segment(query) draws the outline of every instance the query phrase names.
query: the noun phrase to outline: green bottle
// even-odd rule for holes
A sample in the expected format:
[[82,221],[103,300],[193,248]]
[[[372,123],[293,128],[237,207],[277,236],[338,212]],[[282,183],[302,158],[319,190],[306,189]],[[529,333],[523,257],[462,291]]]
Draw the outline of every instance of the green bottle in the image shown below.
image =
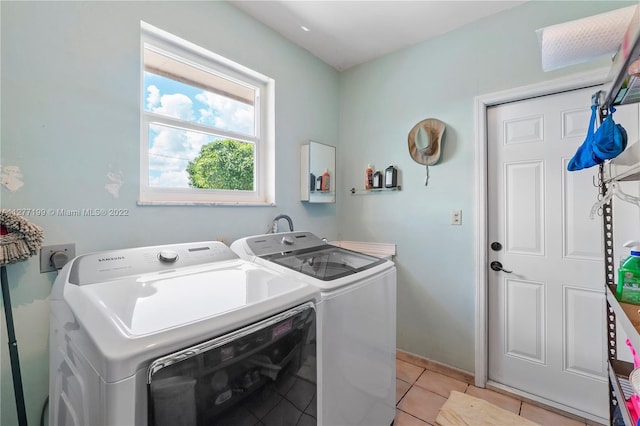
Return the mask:
[[618,282],[616,290],[616,299],[622,302],[640,305],[640,242],[636,241],[629,241],[623,246],[631,248],[630,255],[622,264],[618,271]]

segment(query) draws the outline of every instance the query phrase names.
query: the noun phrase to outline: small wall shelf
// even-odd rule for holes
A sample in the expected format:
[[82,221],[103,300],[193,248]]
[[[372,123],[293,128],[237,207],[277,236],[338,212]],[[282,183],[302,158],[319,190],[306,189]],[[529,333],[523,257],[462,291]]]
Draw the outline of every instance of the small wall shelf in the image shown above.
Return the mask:
[[352,195],[363,195],[372,193],[376,193],[392,191],[400,191],[402,186],[398,185],[397,187],[387,188],[377,188],[358,190],[354,187],[351,188],[350,191]]

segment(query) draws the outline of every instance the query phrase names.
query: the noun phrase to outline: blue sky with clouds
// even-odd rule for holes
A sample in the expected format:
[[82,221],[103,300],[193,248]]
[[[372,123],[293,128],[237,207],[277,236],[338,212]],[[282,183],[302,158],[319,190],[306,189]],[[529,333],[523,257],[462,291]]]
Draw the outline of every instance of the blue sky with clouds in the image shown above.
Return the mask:
[[[145,110],[180,119],[249,135],[254,135],[254,107],[250,105],[160,76],[145,71],[144,80]],[[149,130],[149,183],[151,187],[188,188],[187,163],[198,155],[202,146],[215,140],[217,136],[153,124]]]

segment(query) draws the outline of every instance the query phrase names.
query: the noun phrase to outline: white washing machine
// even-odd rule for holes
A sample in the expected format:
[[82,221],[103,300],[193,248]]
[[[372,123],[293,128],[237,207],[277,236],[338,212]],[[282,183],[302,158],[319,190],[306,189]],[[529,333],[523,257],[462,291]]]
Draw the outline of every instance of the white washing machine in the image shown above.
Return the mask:
[[318,305],[320,327],[319,340],[320,355],[319,362],[319,423],[324,426],[388,426],[394,421],[395,413],[396,300],[396,269],[393,262],[331,245],[309,232],[289,232],[254,236],[237,240],[230,247],[241,257],[317,287],[321,292],[321,301]]
[[221,242],[203,242],[110,251],[79,256],[65,266],[55,281],[51,296],[49,425],[242,425],[246,424],[285,425],[315,425],[317,416],[316,318],[315,307],[320,295],[316,288],[240,258]]

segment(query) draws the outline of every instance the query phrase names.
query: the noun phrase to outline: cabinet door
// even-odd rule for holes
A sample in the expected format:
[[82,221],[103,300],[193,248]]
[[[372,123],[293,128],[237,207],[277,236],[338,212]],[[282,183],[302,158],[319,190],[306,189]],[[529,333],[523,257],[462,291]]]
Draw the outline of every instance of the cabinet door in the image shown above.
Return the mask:
[[301,153],[300,158],[301,166],[300,197],[301,201],[306,201],[310,203],[335,203],[336,199],[336,149],[335,147],[312,141],[301,146]]

